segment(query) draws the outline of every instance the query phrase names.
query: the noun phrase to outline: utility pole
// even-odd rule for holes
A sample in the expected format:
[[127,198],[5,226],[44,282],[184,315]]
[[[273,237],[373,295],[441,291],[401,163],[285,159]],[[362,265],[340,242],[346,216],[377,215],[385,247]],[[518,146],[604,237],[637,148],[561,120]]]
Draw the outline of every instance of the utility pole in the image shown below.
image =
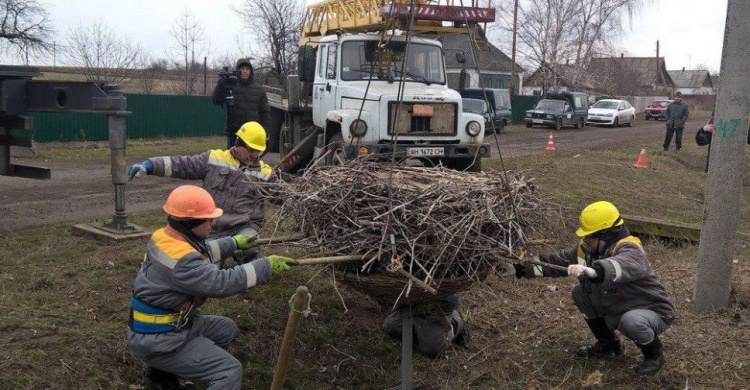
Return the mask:
[[722,82],[718,93],[714,122],[715,129],[713,133],[705,199],[704,221],[701,232],[697,274],[694,293],[694,310],[698,312],[711,311],[728,306],[731,289],[732,272],[742,188],[742,177],[744,173],[744,151],[747,138],[750,113],[750,102],[747,98],[747,92],[750,88],[750,53],[746,46],[750,39],[750,26],[746,23],[750,16],[750,2],[743,0],[729,0],[728,4],[721,67]]
[[516,93],[515,89],[516,75],[515,71],[516,55],[516,47],[517,25],[518,0],[515,0],[514,5],[513,33],[512,44],[512,51],[511,74],[511,78],[510,93],[511,97]]
[[203,95],[206,96],[207,94],[207,58],[208,57],[204,56],[203,71],[204,69],[204,82]]

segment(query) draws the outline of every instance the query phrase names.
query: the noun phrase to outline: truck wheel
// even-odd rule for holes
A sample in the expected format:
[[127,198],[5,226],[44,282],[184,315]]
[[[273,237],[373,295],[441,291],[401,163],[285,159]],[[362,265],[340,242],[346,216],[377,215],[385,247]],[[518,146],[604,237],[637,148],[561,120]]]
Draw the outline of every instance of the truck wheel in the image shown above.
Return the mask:
[[528,128],[532,128],[533,126],[531,122],[526,122],[525,126]]
[[330,139],[327,147],[327,151],[330,151],[326,157],[325,161],[327,165],[342,165],[345,163],[346,159],[343,146],[343,139],[342,134],[338,133],[333,135]]

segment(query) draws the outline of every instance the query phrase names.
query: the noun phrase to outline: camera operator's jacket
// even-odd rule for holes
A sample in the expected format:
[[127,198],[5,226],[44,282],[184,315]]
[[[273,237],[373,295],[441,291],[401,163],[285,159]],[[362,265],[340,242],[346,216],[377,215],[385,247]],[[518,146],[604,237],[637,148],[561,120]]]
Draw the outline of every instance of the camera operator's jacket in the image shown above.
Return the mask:
[[154,157],[149,159],[154,165],[154,175],[190,180],[203,180],[203,188],[209,192],[218,207],[224,211],[223,215],[216,219],[211,234],[211,238],[220,237],[237,234],[242,230],[250,228],[259,233],[265,219],[264,204],[264,197],[273,196],[273,189],[260,183],[276,183],[280,181],[276,175],[272,173],[272,168],[260,159],[260,167],[252,167],[244,166],[232,156],[230,150],[208,150],[200,155],[188,156],[176,156]]
[[213,104],[218,105],[224,104],[226,93],[225,88],[232,88],[234,104],[227,108],[227,117],[224,132],[227,136],[235,134],[244,123],[254,121],[258,122],[267,130],[271,124],[270,121],[270,113],[266,91],[261,85],[253,82],[252,76],[247,80],[238,77],[236,84],[229,86],[217,85],[213,91],[211,99]]
[[[604,316],[621,315],[630,310],[637,309],[648,309],[657,313],[669,324],[674,317],[674,309],[667,297],[666,291],[651,268],[644,250],[639,239],[626,233],[625,237],[621,236],[610,242],[601,255],[593,255],[583,250],[583,240],[572,249],[539,256],[541,261],[566,267],[572,264],[581,264],[594,268],[598,275],[597,279],[581,278],[580,282],[584,292],[589,295],[598,313]],[[567,272],[534,265],[526,265],[525,274],[526,278],[539,277],[555,277],[568,276]]]

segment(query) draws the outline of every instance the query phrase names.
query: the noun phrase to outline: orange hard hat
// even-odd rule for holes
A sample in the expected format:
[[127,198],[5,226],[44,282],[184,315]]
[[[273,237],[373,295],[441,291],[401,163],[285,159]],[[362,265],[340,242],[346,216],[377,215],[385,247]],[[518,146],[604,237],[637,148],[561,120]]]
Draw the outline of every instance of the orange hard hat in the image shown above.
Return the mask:
[[200,187],[192,185],[182,185],[173,190],[168,197],[163,209],[169,215],[180,218],[208,219],[217,218],[223,214],[223,210],[217,207],[211,195],[204,189]]

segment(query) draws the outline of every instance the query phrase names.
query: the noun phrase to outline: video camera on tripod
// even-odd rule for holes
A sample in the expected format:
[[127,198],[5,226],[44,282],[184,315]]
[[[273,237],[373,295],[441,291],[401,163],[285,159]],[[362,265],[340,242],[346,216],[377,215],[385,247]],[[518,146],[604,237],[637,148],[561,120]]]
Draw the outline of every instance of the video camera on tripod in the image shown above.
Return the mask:
[[232,87],[237,86],[238,84],[238,79],[241,75],[241,71],[235,70],[230,71],[228,66],[221,68],[224,69],[217,74],[219,78],[218,83],[224,92],[224,98],[227,106],[233,106],[234,102],[233,92]]

